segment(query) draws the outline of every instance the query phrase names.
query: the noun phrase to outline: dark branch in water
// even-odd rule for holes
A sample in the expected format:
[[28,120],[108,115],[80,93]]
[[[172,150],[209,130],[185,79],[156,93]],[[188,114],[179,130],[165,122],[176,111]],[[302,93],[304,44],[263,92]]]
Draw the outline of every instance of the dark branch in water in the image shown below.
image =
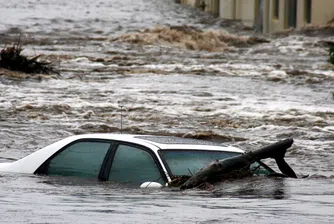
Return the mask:
[[207,183],[211,184],[223,181],[221,180],[232,179],[230,178],[236,179],[251,176],[252,172],[249,168],[253,162],[258,161],[262,159],[271,158],[275,159],[278,166],[280,170],[283,174],[282,176],[297,178],[296,174],[284,159],[285,154],[287,149],[290,148],[293,143],[293,139],[287,139],[257,150],[223,160],[217,160],[202,169],[192,176],[183,178],[179,177],[172,180],[174,186],[179,185],[181,190],[190,188],[207,186],[206,182]]

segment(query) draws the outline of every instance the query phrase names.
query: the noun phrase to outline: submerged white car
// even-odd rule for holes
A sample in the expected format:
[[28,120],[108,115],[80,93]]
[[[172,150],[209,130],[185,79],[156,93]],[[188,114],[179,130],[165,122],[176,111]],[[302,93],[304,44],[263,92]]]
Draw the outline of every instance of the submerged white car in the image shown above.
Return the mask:
[[[41,175],[55,175],[70,176],[94,178],[103,181],[111,181],[122,182],[140,185],[144,183],[155,183],[150,186],[165,186],[172,182],[175,177],[182,176],[190,176],[209,164],[213,161],[220,160],[243,154],[244,150],[229,146],[206,141],[184,138],[164,136],[134,135],[120,134],[88,134],[72,136],[49,145],[21,159],[11,163],[0,163],[0,172],[13,172],[34,174]],[[257,161],[250,166],[257,166],[256,174],[264,173],[265,174],[276,173],[262,162]]]

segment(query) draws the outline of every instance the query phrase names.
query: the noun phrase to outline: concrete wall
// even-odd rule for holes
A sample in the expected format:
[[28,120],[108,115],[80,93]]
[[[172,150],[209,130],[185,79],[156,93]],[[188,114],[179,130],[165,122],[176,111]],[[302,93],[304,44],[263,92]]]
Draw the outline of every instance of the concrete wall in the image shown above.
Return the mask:
[[[311,19],[311,23],[309,24],[316,25],[323,25],[327,24],[330,20],[334,18],[334,0],[312,0]],[[280,0],[279,15],[279,19],[275,19],[273,15],[274,0],[270,0],[269,9],[269,28],[265,32],[274,32],[281,31],[288,28],[287,15],[288,14],[287,3],[288,0]],[[305,4],[306,0],[297,0],[297,23],[296,28],[301,28],[307,25],[306,18],[306,11]]]
[[268,32],[276,32],[281,31],[287,28],[287,13],[285,9],[286,9],[286,1],[289,1],[287,0],[280,0],[279,7],[279,16],[278,18],[274,18],[274,0],[269,0],[270,2],[268,10],[269,10],[269,23]]
[[[329,21],[334,18],[334,1],[332,0],[313,0],[312,4],[311,15],[311,24],[314,25],[323,25],[327,23]],[[306,21],[306,13],[305,4],[306,0],[301,0],[298,2],[298,6],[297,13],[298,13],[297,18],[297,27],[300,28],[308,24]]]
[[258,0],[220,0],[219,5],[219,16],[224,19],[235,19],[242,20],[246,25],[253,26],[256,18],[256,11],[255,6],[256,6],[255,2]]
[[235,14],[235,0],[220,0],[219,9],[219,16],[224,19],[235,19],[236,15]]
[[218,17],[219,15],[219,10],[220,6],[219,8],[220,2],[220,0],[213,0],[213,14],[217,15]]
[[313,0],[312,5],[313,3],[312,8],[311,13],[312,11],[311,23],[314,25],[318,25],[325,24],[334,18],[334,0]]
[[205,9],[206,12],[213,14],[218,16],[219,14],[219,0],[204,0],[205,6],[206,6]]
[[297,27],[302,27],[306,25],[307,25],[305,17],[305,0],[302,0],[297,3]]
[[[181,0],[181,3],[198,7],[201,5],[205,7],[205,11],[211,13],[219,15],[222,19],[235,19],[242,20],[247,26],[254,26],[259,30],[261,30],[266,33],[281,31],[288,28],[288,4],[290,0],[279,0],[279,17],[275,19],[273,14],[274,8],[274,0],[262,0],[263,4],[260,11],[259,4],[261,0]],[[331,20],[334,19],[334,0],[312,0],[311,19],[311,25],[324,25]],[[297,0],[296,28],[300,28],[307,25],[306,19],[305,0]]]
[[[265,33],[269,33],[270,31],[271,23],[272,19],[271,19],[273,15],[272,14],[272,10],[270,8],[271,4],[271,0],[269,1],[265,1],[263,2],[262,11],[262,15],[259,16],[262,16],[262,32]],[[259,4],[258,2],[257,4]]]
[[205,0],[205,6],[206,4],[205,11],[209,13],[213,13],[213,1],[211,0]]
[[255,11],[256,13],[256,0],[236,0],[236,13],[235,15],[236,19],[242,20],[245,25],[249,26],[253,26],[255,22],[256,18]]

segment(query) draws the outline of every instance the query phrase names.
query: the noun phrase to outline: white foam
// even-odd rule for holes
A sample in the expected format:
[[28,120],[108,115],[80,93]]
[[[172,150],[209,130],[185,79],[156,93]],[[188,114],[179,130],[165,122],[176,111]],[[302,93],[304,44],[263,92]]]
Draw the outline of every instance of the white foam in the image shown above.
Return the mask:
[[274,70],[272,71],[268,74],[268,78],[273,79],[275,78],[280,79],[286,79],[288,76],[286,72],[281,70]]

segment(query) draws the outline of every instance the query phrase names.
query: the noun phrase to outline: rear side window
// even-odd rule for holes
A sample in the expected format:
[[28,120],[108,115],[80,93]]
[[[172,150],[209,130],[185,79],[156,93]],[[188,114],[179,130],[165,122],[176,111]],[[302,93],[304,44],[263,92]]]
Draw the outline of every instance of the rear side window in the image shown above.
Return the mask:
[[144,150],[133,146],[125,145],[119,145],[116,151],[113,161],[109,176],[109,180],[114,181],[125,182],[135,184],[140,184],[148,181],[164,183],[160,173],[159,169],[154,160],[151,154]]
[[98,177],[103,161],[111,144],[106,142],[78,142],[71,145],[65,149],[51,160],[48,167],[47,172],[48,175],[78,176],[79,177]]

